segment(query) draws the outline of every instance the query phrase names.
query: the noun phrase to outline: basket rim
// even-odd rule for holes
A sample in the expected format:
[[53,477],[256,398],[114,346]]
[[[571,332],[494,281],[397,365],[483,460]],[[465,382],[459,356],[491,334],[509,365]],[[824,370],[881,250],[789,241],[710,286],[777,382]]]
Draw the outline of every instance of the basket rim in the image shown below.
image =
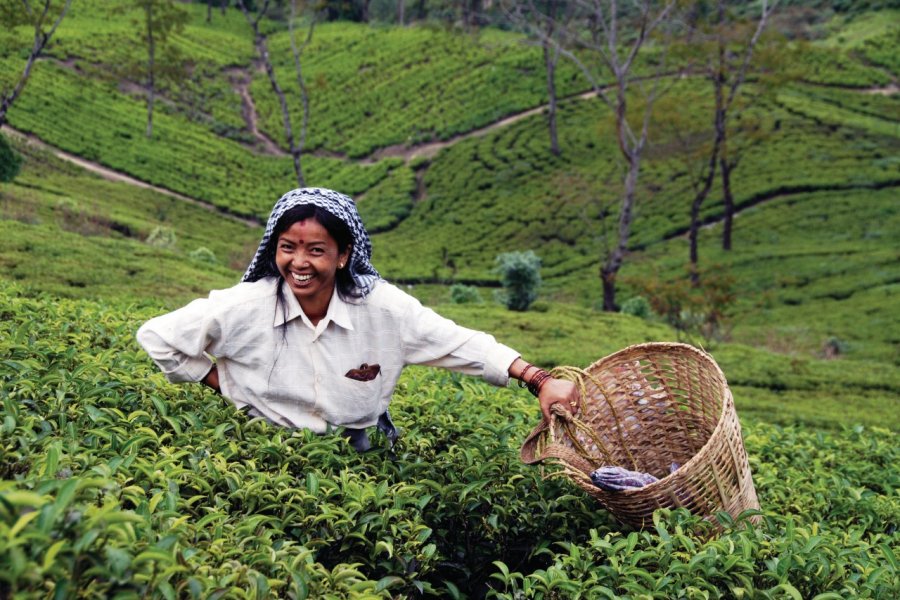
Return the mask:
[[[733,404],[733,396],[723,372],[711,355],[703,350],[691,345],[680,342],[648,342],[629,346],[599,359],[584,370],[589,372],[594,368],[604,362],[613,360],[623,354],[645,348],[651,348],[655,350],[664,349],[675,347],[693,352],[712,365],[721,378],[725,393],[715,427],[701,448],[695,452],[691,458],[674,472],[668,474],[654,482],[638,488],[623,490],[615,492],[617,497],[630,496],[640,494],[658,487],[680,471],[688,472],[703,451],[709,446],[713,439],[724,426],[726,409],[728,404],[727,400],[731,398]],[[603,491],[600,487],[596,489]]]

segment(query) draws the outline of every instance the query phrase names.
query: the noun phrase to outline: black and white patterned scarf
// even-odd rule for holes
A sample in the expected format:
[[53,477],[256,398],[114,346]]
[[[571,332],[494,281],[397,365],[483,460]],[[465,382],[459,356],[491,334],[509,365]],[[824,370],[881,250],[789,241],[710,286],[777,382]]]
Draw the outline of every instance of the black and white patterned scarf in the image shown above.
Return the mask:
[[352,249],[348,267],[351,276],[361,296],[366,296],[381,277],[371,263],[372,245],[368,234],[357,211],[355,203],[350,197],[329,189],[321,188],[299,188],[286,193],[277,201],[270,214],[264,235],[256,253],[241,281],[255,281],[268,276],[278,276],[278,271],[272,272],[272,267],[265,259],[265,254],[276,225],[284,213],[295,206],[307,204],[316,206],[325,210],[345,223],[351,231],[353,238]]

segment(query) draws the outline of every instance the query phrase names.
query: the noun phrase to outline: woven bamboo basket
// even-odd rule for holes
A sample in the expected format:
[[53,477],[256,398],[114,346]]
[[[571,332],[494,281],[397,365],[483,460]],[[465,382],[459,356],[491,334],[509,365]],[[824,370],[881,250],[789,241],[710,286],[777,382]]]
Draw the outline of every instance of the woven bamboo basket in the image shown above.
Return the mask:
[[[595,362],[584,371],[562,368],[553,374],[576,380],[582,389],[582,410],[575,416],[556,404],[550,424],[543,422],[528,436],[521,449],[521,459],[529,464],[547,461],[561,462],[563,474],[596,499],[620,521],[639,528],[651,523],[655,509],[683,507],[719,526],[714,514],[724,510],[736,518],[743,510],[760,508],[732,397],[721,369],[709,355],[689,345],[674,343],[649,343],[631,346]],[[600,466],[618,466],[655,475],[659,481],[638,489],[612,492],[594,486],[588,475]]]

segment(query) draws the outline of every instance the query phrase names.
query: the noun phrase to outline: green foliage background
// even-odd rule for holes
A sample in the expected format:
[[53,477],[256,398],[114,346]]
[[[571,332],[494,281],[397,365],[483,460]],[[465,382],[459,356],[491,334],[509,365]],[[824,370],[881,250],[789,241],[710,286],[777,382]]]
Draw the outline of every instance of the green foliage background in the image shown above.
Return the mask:
[[[738,282],[726,337],[708,349],[723,368],[736,401],[764,515],[750,528],[722,516],[725,532],[712,539],[703,520],[676,512],[661,512],[644,532],[625,530],[574,486],[518,461],[518,446],[539,418],[529,395],[435,370],[408,369],[391,409],[404,434],[399,449],[356,455],[340,438],[279,429],[236,412],[226,401],[197,386],[169,386],[132,338],[144,319],[237,281],[261,235],[259,221],[294,180],[289,157],[266,152],[245,123],[239,81],[247,81],[265,135],[283,148],[278,112],[264,76],[256,68],[248,27],[237,10],[205,22],[205,5],[186,5],[192,20],[172,42],[191,60],[191,78],[162,89],[153,140],[145,139],[142,82],[119,80],[112,66],[140,53],[126,1],[80,0],[67,18],[9,117],[12,126],[67,152],[195,199],[195,203],[94,176],[8,131],[12,145],[25,159],[21,173],[0,194],[0,597],[407,597],[598,598],[602,597],[889,598],[900,595],[900,471],[897,467],[900,389],[897,313],[900,156],[896,9],[846,11],[842,3],[826,3],[838,13],[787,10],[774,29],[794,36],[790,44],[800,76],[769,91],[755,78],[744,90],[755,106],[745,117],[759,133],[746,140],[733,182],[739,209],[733,252],[720,251],[720,189],[704,205],[700,249],[703,266],[723,268]],[[375,264],[383,274],[463,325],[490,332],[540,365],[584,365],[632,343],[678,339],[703,344],[656,319],[598,312],[598,263],[615,223],[619,170],[608,111],[600,101],[575,97],[588,89],[571,64],[559,72],[561,157],[549,154],[544,114],[521,114],[546,102],[539,51],[511,32],[487,29],[469,35],[428,23],[403,28],[333,23],[319,27],[306,55],[314,113],[304,165],[309,182],[353,194],[375,241]],[[621,301],[638,294],[646,281],[673,281],[684,277],[690,188],[677,145],[659,132],[645,161],[631,249],[620,279]],[[452,285],[472,285],[488,300],[500,284],[493,263],[499,253],[531,249],[541,258],[542,294],[529,313],[514,313],[493,302],[453,304]],[[652,131],[663,132],[673,110],[699,135],[707,130],[708,84],[688,77],[676,83]],[[18,75],[31,34],[22,27],[0,31],[0,85]],[[292,79],[287,35],[281,23],[268,24],[280,79]],[[158,227],[174,233],[174,246],[158,248],[147,241]],[[826,361],[829,342],[843,353]]]

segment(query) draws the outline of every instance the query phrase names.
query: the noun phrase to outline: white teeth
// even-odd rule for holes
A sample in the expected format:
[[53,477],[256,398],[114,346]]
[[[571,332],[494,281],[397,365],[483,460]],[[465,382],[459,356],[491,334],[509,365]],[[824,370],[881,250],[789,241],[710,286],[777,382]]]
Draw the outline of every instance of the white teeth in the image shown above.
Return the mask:
[[313,276],[311,275],[300,275],[292,273],[292,276],[295,281],[299,283],[305,282],[311,280]]

